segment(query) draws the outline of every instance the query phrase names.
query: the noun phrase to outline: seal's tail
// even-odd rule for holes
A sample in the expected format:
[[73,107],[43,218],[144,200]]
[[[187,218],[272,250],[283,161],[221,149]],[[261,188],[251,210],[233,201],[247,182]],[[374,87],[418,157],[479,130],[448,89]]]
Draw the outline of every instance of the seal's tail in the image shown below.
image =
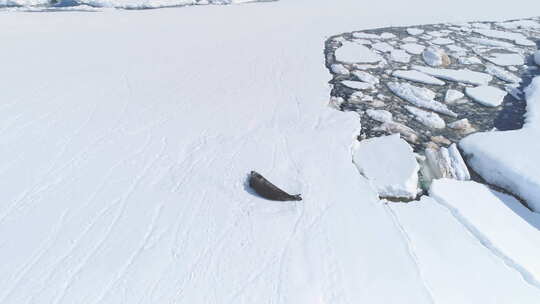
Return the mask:
[[297,201],[302,201],[302,198],[300,194],[296,194],[298,195],[292,195],[292,200]]

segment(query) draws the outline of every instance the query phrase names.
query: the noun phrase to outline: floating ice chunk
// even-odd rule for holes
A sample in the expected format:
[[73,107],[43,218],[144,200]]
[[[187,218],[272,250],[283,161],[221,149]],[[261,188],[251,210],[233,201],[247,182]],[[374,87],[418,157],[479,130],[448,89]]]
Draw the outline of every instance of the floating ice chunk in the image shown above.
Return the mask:
[[462,92],[452,89],[447,90],[447,91],[445,95],[445,100],[444,98],[445,103],[453,103],[461,99],[465,96]]
[[512,54],[504,53],[494,53],[489,56],[485,56],[485,58],[491,62],[500,66],[502,66],[523,65],[525,63],[522,55],[513,53]]
[[519,83],[522,81],[519,77],[508,71],[500,67],[498,67],[492,64],[487,64],[486,67],[486,72],[506,82],[513,83]]
[[426,88],[417,87],[406,83],[390,82],[386,84],[388,87],[394,94],[416,106],[454,117],[457,117],[457,114],[448,109],[446,105],[434,100],[435,96],[434,92]]
[[409,43],[414,43],[418,41],[418,39],[413,37],[407,37],[401,40],[404,42]]
[[444,147],[436,148],[425,148],[426,164],[428,165],[430,174],[429,175],[435,179],[445,178],[449,178],[454,179],[456,176],[456,172],[452,165],[452,161],[449,154],[448,150]]
[[392,134],[399,134],[409,142],[414,143],[418,142],[418,136],[415,131],[408,127],[400,123],[398,123],[393,121],[391,122],[386,122],[377,127],[372,130],[377,131],[381,131]]
[[426,33],[427,34],[434,37],[443,37],[448,36],[448,32],[438,31],[431,31]]
[[408,27],[407,32],[409,35],[413,35],[414,36],[419,35],[424,33],[424,30],[416,28],[409,28]]
[[534,55],[534,61],[536,64],[540,66],[540,50],[538,51],[536,51]]
[[474,23],[470,25],[474,28],[483,29],[491,29],[491,24],[487,23]]
[[[523,198],[533,210],[540,213],[540,164],[537,160],[540,153],[540,143],[538,139],[540,135],[540,77],[535,77],[525,91],[527,99],[527,110],[525,124],[522,129],[502,132],[486,132],[473,134],[460,141],[460,147],[467,153],[469,165],[487,181]],[[538,269],[540,272],[540,263]]]
[[473,43],[484,46],[494,47],[513,48],[514,46],[513,44],[506,42],[498,40],[487,39],[487,38],[470,37],[469,40]]
[[415,65],[412,68],[414,69],[435,77],[451,81],[464,83],[476,85],[482,85],[487,84],[494,78],[490,75],[485,73],[477,72],[466,69],[455,70],[451,69],[438,69]]
[[354,39],[354,42],[358,44],[369,45],[373,44],[372,43],[371,41],[364,39]]
[[485,106],[494,107],[499,106],[503,102],[504,98],[507,94],[507,92],[499,89],[495,87],[484,85],[485,86],[480,86],[473,88],[466,88],[465,91],[468,96],[475,101]]
[[411,57],[408,53],[403,50],[395,49],[393,49],[390,54],[390,57],[392,61],[403,63],[409,63],[411,59]]
[[476,130],[470,123],[467,118],[463,118],[465,119],[458,120],[454,122],[448,124],[449,128],[457,130],[461,133],[465,135],[468,134],[475,132]]
[[405,107],[407,111],[415,116],[415,119],[424,125],[430,128],[437,129],[442,129],[446,127],[445,121],[438,115],[435,113],[428,111],[422,110],[412,106],[405,106]]
[[450,60],[444,51],[441,49],[433,47],[428,47],[423,51],[422,56],[425,63],[433,67],[442,66],[446,66],[450,64]]
[[414,70],[397,70],[392,73],[392,76],[403,79],[416,82],[432,85],[443,85],[446,83],[445,82],[436,78],[421,72]]
[[522,100],[522,96],[523,92],[518,88],[519,84],[515,83],[511,83],[513,84],[509,84],[505,85],[505,91],[518,100]]
[[532,41],[527,39],[523,34],[511,32],[500,31],[496,30],[482,29],[478,29],[474,31],[479,34],[483,35],[487,37],[503,39],[510,40],[517,44],[527,46],[535,46],[536,44]]
[[449,146],[448,150],[451,161],[451,164],[454,170],[456,179],[459,180],[463,181],[470,180],[470,173],[462,157],[460,152],[457,147],[457,146],[454,142],[453,144]]
[[540,29],[540,23],[537,22],[533,20],[518,20],[514,21],[511,21],[507,22],[497,23],[498,26],[508,29]]
[[379,110],[367,109],[366,113],[370,118],[374,120],[382,123],[391,122],[393,121],[393,116],[391,112],[384,110]]
[[380,37],[380,38],[385,39],[391,39],[396,38],[396,35],[395,35],[391,33],[385,32],[381,34]]
[[364,82],[374,85],[379,83],[379,79],[376,77],[367,72],[363,71],[355,71],[351,73],[361,81]]
[[440,38],[440,37],[430,41],[433,43],[439,45],[444,45],[453,44],[454,42],[454,40],[447,38]]
[[385,42],[380,42],[372,44],[372,49],[374,49],[381,52],[389,52],[393,50],[395,48],[389,44]]
[[353,160],[360,173],[366,177],[372,184],[377,191],[380,197],[387,197],[411,199],[415,198],[418,193],[418,175],[419,167],[412,149],[407,142],[401,139],[399,135],[393,135],[373,138],[357,142],[354,147],[354,153]]
[[344,44],[336,50],[335,55],[337,61],[345,63],[376,63],[381,61],[382,57],[375,53],[365,46],[358,44],[349,42]]
[[482,64],[482,61],[478,58],[473,56],[471,57],[460,57],[458,60],[460,64],[467,65]]
[[369,90],[374,89],[374,85],[370,83],[359,81],[343,81],[342,84],[352,89],[365,90]]
[[416,43],[407,43],[402,45],[399,47],[403,49],[406,51],[411,54],[416,55],[422,54],[422,52],[426,49],[424,48],[426,47]]
[[451,51],[454,54],[458,56],[465,56],[467,55],[469,51],[467,49],[454,45],[446,45],[447,49]]
[[353,33],[353,35],[354,38],[367,39],[381,39],[381,37],[379,35],[367,33],[361,32],[357,32]]
[[349,71],[344,65],[340,64],[332,64],[330,68],[333,73],[343,75],[349,75]]

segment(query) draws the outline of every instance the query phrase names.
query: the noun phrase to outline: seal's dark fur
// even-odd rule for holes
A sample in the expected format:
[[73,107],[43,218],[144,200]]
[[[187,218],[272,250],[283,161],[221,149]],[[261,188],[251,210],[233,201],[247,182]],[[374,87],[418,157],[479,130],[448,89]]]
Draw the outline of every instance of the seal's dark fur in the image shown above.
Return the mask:
[[280,189],[276,186],[271,183],[261,175],[253,170],[249,176],[249,186],[258,194],[262,197],[270,200],[279,201],[301,201],[302,199],[300,195],[291,195]]

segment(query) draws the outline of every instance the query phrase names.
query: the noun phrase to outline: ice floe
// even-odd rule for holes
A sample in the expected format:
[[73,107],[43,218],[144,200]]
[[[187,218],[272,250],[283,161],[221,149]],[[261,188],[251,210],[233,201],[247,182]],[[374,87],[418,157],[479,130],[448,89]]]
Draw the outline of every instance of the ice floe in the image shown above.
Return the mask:
[[495,107],[500,105],[503,101],[508,92],[502,90],[495,87],[484,85],[485,86],[480,86],[472,88],[466,88],[464,93],[473,100],[483,105],[491,107]]
[[486,64],[486,72],[498,78],[499,79],[509,83],[519,83],[521,82],[521,78],[503,68],[496,66],[492,64]]
[[367,47],[363,45],[355,43],[349,42],[344,44],[336,50],[335,55],[337,61],[345,63],[376,63],[381,61],[382,57],[372,51]]
[[522,129],[512,131],[475,133],[461,140],[460,147],[465,151],[469,165],[489,183],[494,184],[524,199],[530,208],[540,213],[540,162],[534,161],[540,154],[540,144],[538,140],[540,136],[540,77],[535,77],[526,90],[527,110],[525,124]]
[[418,175],[419,167],[412,149],[407,142],[401,139],[399,135],[398,134],[363,140],[355,144],[353,161],[360,173],[370,181],[381,197],[390,197],[412,199],[416,197],[418,193]]
[[365,82],[374,85],[379,83],[379,79],[368,72],[362,71],[353,71],[352,74],[358,79],[363,82]]
[[372,44],[372,49],[382,52],[389,52],[395,49],[394,48],[392,45],[391,45],[385,42],[380,42]]
[[453,103],[463,98],[464,96],[465,95],[461,92],[453,89],[449,89],[445,94],[445,98],[444,99],[445,103]]
[[380,110],[368,109],[367,111],[366,109],[366,114],[372,119],[379,122],[384,123],[393,121],[393,116],[391,112],[384,110]]
[[374,89],[374,85],[373,84],[361,81],[343,81],[342,84],[352,89],[365,90],[369,90]]
[[424,30],[416,28],[409,28],[406,30],[408,34],[415,36],[415,35],[419,35],[424,33]]
[[448,124],[449,128],[457,130],[464,135],[472,133],[476,131],[476,129],[472,126],[467,118],[465,118],[453,122]]
[[510,43],[503,41],[490,39],[484,38],[473,37],[469,37],[468,40],[473,43],[484,46],[494,47],[513,48],[514,48],[514,45]]
[[411,54],[416,55],[423,54],[421,53],[425,50],[425,46],[415,43],[407,43],[402,45],[399,47],[403,49],[406,51]]
[[430,128],[437,129],[442,129],[446,127],[445,121],[437,114],[429,111],[422,110],[418,108],[411,106],[405,106],[406,110],[413,115],[416,120],[420,122],[426,126]]
[[411,59],[411,57],[406,51],[398,49],[393,49],[390,53],[390,57],[392,61],[403,63],[409,63]]
[[528,46],[535,46],[536,44],[532,41],[526,38],[523,34],[505,31],[494,30],[488,29],[478,29],[474,31],[479,34],[483,35],[487,37],[503,39],[510,40],[519,45]]
[[441,80],[421,72],[414,70],[395,70],[392,74],[392,76],[403,79],[416,82],[432,85],[443,85],[446,83],[445,82]]
[[468,69],[461,69],[457,70],[451,69],[439,69],[421,66],[415,65],[411,68],[438,78],[439,78],[451,81],[464,83],[476,85],[482,85],[487,84],[494,78],[490,75],[485,73],[473,71]]
[[340,64],[332,64],[330,68],[333,73],[343,75],[349,75],[350,72],[349,71],[344,65]]
[[435,96],[434,92],[426,88],[414,86],[410,84],[406,83],[390,82],[386,84],[390,90],[396,95],[412,104],[425,109],[432,110],[436,112],[454,117],[458,115],[450,110],[449,110],[447,106],[439,102],[434,100]]
[[524,63],[524,57],[519,54],[497,53],[493,53],[488,56],[484,56],[484,58],[497,65],[502,66],[508,66],[523,65]]
[[440,37],[430,41],[434,44],[439,45],[444,45],[453,44],[454,42],[454,40],[447,38],[440,38]]
[[422,56],[424,62],[430,66],[434,67],[443,66],[447,66],[450,64],[450,60],[447,54],[441,49],[433,47],[428,47],[423,51]]

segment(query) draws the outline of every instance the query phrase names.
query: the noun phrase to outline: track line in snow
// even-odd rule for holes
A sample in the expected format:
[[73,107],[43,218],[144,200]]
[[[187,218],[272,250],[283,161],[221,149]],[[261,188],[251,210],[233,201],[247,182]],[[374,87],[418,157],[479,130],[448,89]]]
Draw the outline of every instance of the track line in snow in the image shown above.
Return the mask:
[[429,287],[429,285],[424,277],[418,258],[415,253],[414,247],[405,229],[401,224],[398,217],[395,213],[388,205],[385,201],[384,205],[384,209],[389,216],[402,237],[406,247],[410,258],[415,266],[417,274],[421,281],[427,295],[431,303],[435,304],[434,298],[432,293]]
[[524,267],[510,257],[506,255],[501,251],[484,236],[481,231],[477,230],[468,220],[461,215],[459,211],[447,203],[441,198],[438,197],[433,199],[443,206],[447,208],[460,224],[473,235],[474,235],[479,242],[489,251],[495,256],[500,259],[509,267],[513,269],[518,272],[526,283],[536,288],[540,289],[540,283],[535,277],[532,273],[531,273]]

